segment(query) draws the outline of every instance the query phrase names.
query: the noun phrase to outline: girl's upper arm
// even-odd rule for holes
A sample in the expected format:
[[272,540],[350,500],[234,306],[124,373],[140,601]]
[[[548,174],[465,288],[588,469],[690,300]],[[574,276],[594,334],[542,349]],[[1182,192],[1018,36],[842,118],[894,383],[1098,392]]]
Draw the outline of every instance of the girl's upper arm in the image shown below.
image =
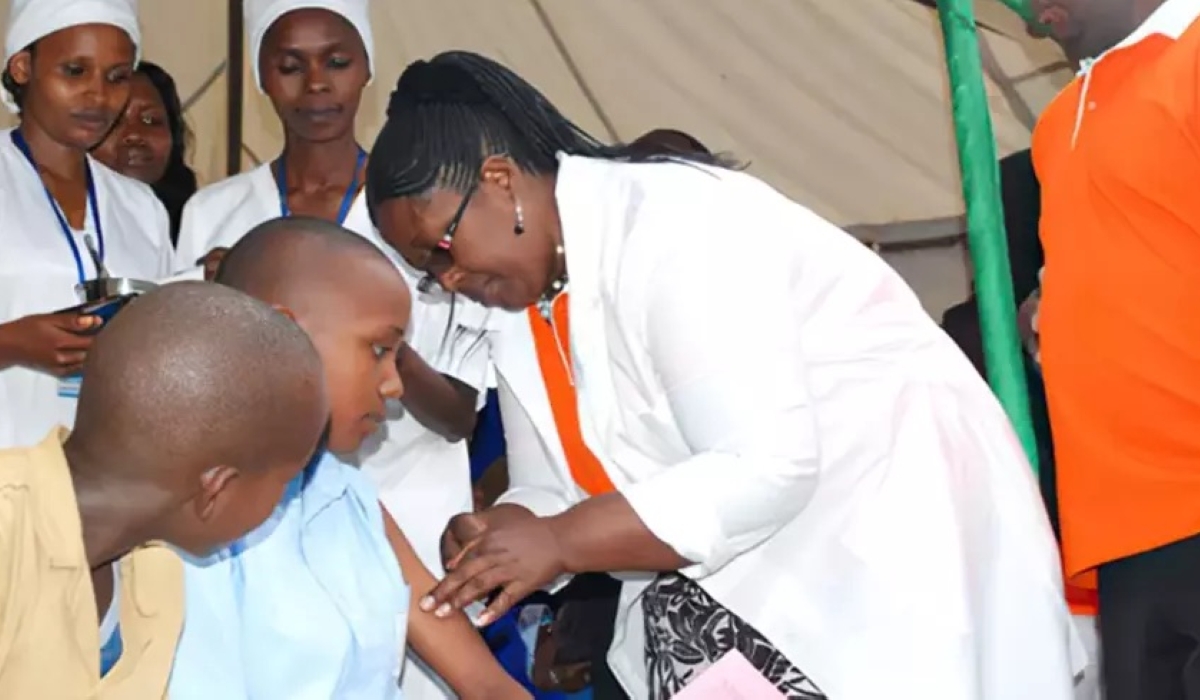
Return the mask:
[[434,578],[417,556],[411,544],[387,511],[382,509],[386,535],[396,555],[404,577],[411,589],[408,634],[408,643],[421,659],[440,676],[464,699],[483,698],[502,700],[530,697],[498,664],[478,632],[462,613],[455,613],[443,619],[420,610],[419,601],[435,584]]

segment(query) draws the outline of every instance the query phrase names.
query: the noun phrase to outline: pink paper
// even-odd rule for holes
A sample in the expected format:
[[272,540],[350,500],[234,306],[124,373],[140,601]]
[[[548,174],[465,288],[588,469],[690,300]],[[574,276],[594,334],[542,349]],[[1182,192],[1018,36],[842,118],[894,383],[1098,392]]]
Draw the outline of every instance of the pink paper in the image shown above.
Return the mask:
[[786,700],[785,696],[757,670],[751,664],[742,654],[735,650],[727,653],[703,672],[673,697],[678,700]]

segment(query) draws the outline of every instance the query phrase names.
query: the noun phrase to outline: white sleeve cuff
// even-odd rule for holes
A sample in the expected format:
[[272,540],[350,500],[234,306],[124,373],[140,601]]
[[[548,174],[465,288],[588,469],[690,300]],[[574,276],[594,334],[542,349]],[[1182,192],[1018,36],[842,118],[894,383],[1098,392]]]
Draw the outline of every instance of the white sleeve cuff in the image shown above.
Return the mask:
[[205,270],[203,266],[194,266],[194,267],[186,269],[166,277],[156,283],[161,286],[176,282],[185,281],[203,281],[205,277]]
[[688,495],[695,485],[687,483],[692,478],[682,472],[690,471],[688,463],[663,473],[654,478],[631,485],[622,490],[622,494],[650,532],[673,549],[683,558],[696,563],[686,574],[694,578],[708,575],[720,568],[734,555],[728,546],[728,538],[724,537],[716,514]]
[[496,503],[517,505],[526,508],[539,517],[552,517],[565,511],[573,505],[559,495],[545,489],[526,487],[519,487],[508,490],[498,498]]
[[735,557],[765,541],[798,515],[808,503],[819,479],[815,461],[795,461],[759,456],[751,457],[708,452],[701,453],[650,478],[622,489],[622,494],[650,532],[696,566],[685,569],[683,573],[693,578],[700,578],[713,574]]

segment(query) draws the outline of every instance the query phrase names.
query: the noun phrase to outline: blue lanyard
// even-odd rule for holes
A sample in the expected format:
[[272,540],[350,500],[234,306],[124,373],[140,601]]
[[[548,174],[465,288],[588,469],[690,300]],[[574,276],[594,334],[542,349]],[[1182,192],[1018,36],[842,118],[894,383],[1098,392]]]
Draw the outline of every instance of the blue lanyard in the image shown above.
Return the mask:
[[[360,147],[358,153],[353,179],[344,195],[338,213],[337,222],[340,226],[344,224],[358,192],[359,186],[359,174],[368,154]],[[279,159],[276,171],[276,179],[280,200],[281,216],[286,218],[291,216],[290,208],[287,199],[287,187],[285,162],[286,154]]]
[[120,659],[123,652],[123,641],[120,630],[119,623],[109,638],[109,639],[103,642],[100,654],[100,674],[102,678],[107,675]]
[[[11,133],[11,140],[26,158],[43,187],[47,199],[59,222],[61,231],[69,246],[73,257],[80,285],[87,280],[81,254],[71,228],[65,216],[50,190],[41,181],[41,177],[29,146],[19,130],[14,129]],[[87,204],[91,210],[97,241],[99,258],[103,262],[105,255],[105,242],[101,224],[96,188],[89,161],[85,160],[86,182],[88,200]]]

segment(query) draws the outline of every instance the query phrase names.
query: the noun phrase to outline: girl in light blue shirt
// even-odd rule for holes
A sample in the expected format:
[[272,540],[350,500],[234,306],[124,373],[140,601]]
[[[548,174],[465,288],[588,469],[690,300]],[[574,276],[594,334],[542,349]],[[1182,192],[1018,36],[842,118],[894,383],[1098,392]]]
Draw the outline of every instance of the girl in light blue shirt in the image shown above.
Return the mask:
[[404,340],[411,300],[407,287],[390,260],[367,240],[323,220],[297,217],[269,221],[250,232],[227,254],[217,280],[272,304],[297,321],[310,335],[324,362],[332,413],[328,430],[327,449],[294,482],[272,518],[237,544],[187,568],[187,611],[169,691],[173,700],[296,700],[342,698],[396,699],[406,643],[462,697],[501,700],[530,697],[498,665],[476,631],[462,614],[445,621],[430,615],[408,615],[414,603],[403,578],[422,595],[435,583],[364,477],[331,454],[353,452],[384,421],[386,401],[398,399],[403,390],[396,366],[396,354]]

